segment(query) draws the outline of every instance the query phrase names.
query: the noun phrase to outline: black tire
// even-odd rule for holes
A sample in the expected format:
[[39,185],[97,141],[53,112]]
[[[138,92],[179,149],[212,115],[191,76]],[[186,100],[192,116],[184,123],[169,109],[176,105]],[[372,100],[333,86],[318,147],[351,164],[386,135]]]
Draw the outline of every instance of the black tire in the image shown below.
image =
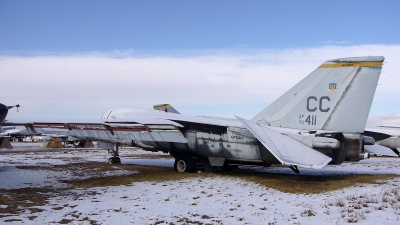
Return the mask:
[[120,164],[121,163],[121,159],[118,157],[112,157],[108,159],[108,163],[111,164]]
[[195,165],[195,161],[192,156],[184,154],[181,154],[176,157],[174,164],[174,170],[180,172],[187,172],[191,173],[195,172],[196,168]]
[[225,171],[237,170],[239,166],[237,165],[230,165],[224,164],[223,169]]

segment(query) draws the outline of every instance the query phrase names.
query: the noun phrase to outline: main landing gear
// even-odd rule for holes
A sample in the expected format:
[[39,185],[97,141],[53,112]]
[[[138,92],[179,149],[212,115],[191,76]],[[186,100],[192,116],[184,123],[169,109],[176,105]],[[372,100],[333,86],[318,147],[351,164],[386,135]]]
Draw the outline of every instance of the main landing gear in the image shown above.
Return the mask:
[[114,149],[110,150],[109,148],[108,153],[111,155],[113,156],[108,159],[109,164],[121,164],[121,158],[120,160],[118,152],[119,148],[119,144],[116,144],[116,147],[114,151]]
[[195,172],[196,168],[196,164],[195,160],[192,156],[185,154],[180,154],[175,158],[174,169],[175,171],[182,172],[191,172],[189,173]]

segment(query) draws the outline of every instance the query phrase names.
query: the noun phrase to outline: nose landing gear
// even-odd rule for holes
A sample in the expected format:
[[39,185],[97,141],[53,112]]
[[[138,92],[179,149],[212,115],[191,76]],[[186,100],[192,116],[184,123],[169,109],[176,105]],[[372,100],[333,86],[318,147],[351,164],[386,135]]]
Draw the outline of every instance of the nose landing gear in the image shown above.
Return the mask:
[[121,164],[121,158],[120,160],[118,152],[119,148],[119,144],[116,144],[116,147],[114,151],[114,149],[110,150],[109,148],[108,153],[111,155],[113,156],[108,159],[109,164]]

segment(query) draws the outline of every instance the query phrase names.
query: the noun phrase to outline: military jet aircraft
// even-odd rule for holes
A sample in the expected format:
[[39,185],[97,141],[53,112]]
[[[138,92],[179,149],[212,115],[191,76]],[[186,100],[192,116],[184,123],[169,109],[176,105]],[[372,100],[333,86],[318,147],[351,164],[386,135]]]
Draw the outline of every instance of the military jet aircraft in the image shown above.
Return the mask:
[[0,103],[0,124],[1,126],[4,121],[8,113],[8,110],[15,107],[16,107],[18,111],[18,108],[21,106],[18,104],[14,106],[7,106],[3,104]]
[[21,126],[8,126],[6,127],[0,126],[0,132],[1,130],[0,137],[4,137],[4,136],[13,138],[14,139],[18,139],[16,140],[22,141],[23,138],[27,137],[31,137],[36,135],[40,135],[36,132],[27,130],[25,127]]
[[328,60],[249,121],[238,116],[236,120],[211,117],[198,117],[183,115],[168,105],[158,105],[155,110],[134,108],[116,109],[105,112],[100,119],[88,120],[30,121],[5,121],[6,125],[24,125],[29,129],[39,132],[45,128],[65,129],[70,135],[81,139],[96,140],[99,147],[113,151],[113,157],[109,158],[109,163],[120,163],[118,148],[121,144],[140,147],[145,150],[166,152],[175,158],[174,169],[180,172],[193,172],[200,168],[209,171],[233,167],[240,165],[253,165],[268,166],[272,164],[280,164],[290,167],[294,172],[299,173],[299,167],[321,169],[329,163],[339,165],[345,160],[356,161],[369,157],[367,153],[363,152],[364,145],[374,145],[374,139],[361,134],[364,130],[384,60],[383,56],[371,56],[367,57],[353,57]]

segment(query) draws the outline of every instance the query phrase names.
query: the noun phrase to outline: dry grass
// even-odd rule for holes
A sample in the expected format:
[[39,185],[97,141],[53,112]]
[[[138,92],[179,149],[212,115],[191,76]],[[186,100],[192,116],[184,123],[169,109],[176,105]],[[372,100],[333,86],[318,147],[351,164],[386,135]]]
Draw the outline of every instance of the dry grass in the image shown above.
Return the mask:
[[322,176],[320,175],[316,176],[296,174],[274,174],[255,172],[252,170],[242,170],[226,174],[232,177],[238,177],[245,180],[253,182],[288,193],[295,193],[316,194],[340,189],[363,183],[368,184],[372,184],[383,183],[377,181],[398,177],[400,176],[395,174],[359,175],[352,174],[346,175],[326,175]]
[[17,215],[26,210],[24,209],[29,207],[32,212],[38,212],[43,211],[35,207],[45,205],[46,201],[49,198],[48,193],[55,191],[43,188],[21,188],[23,189],[5,190],[0,188],[0,205],[7,205],[7,208],[0,208],[0,217],[5,217],[5,215],[9,214],[13,215]]
[[210,173],[180,173],[175,171],[171,168],[163,167],[150,166],[134,165],[110,165],[102,163],[99,163],[104,170],[108,167],[116,167],[127,170],[135,171],[139,171],[138,174],[122,176],[101,177],[97,177],[84,180],[79,180],[65,181],[63,182],[68,183],[78,187],[85,187],[89,188],[92,187],[107,186],[128,185],[134,182],[143,182],[147,181],[154,182],[158,182],[172,180],[179,180],[187,178],[206,177],[214,177],[217,175]]
[[[228,177],[233,178],[240,178],[247,181],[257,183],[267,187],[290,193],[299,193],[314,194],[336,190],[362,183],[371,184],[376,184],[380,180],[384,180],[400,176],[395,174],[369,175],[333,175],[315,176],[307,175],[285,174],[259,172],[252,170],[246,170],[244,169],[226,172],[216,173],[178,173],[171,168],[151,166],[129,165],[119,165],[116,167],[127,170],[138,170],[139,174],[125,176],[103,177],[98,177],[82,180],[64,181],[67,183],[80,187],[93,187],[104,186],[127,185],[133,182],[139,182],[150,181],[158,182],[172,180],[178,180],[188,178]],[[103,163],[91,163],[87,166],[103,170],[110,168],[115,168],[115,165],[111,166]]]

